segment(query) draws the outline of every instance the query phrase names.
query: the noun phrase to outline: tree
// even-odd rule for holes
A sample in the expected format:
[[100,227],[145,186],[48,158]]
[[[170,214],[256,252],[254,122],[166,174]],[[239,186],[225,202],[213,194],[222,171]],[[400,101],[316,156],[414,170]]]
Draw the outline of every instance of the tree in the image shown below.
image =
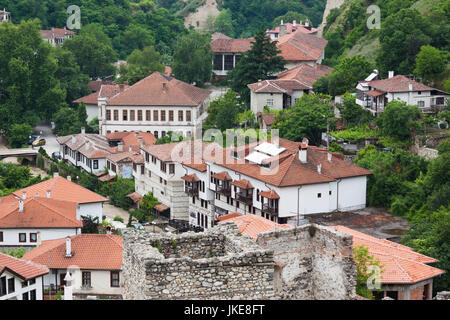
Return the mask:
[[421,77],[425,80],[430,80],[434,79],[438,76],[445,70],[446,66],[447,60],[444,56],[443,52],[429,45],[425,45],[427,46],[422,46],[416,58],[416,62],[415,66],[414,73]]
[[214,31],[222,33],[230,37],[234,37],[234,32],[232,16],[231,11],[228,9],[224,9],[226,10],[221,10],[219,14],[215,19],[214,26]]
[[416,56],[422,46],[430,44],[432,38],[427,34],[427,30],[431,30],[431,25],[416,9],[408,8],[399,11],[385,18],[382,24],[380,32],[380,43],[381,47],[377,59],[377,65],[379,65],[381,73],[386,75],[388,71],[392,70],[399,74],[410,74],[414,68]]
[[146,47],[142,50],[135,49],[128,57],[127,60],[127,65],[120,70],[121,77],[121,81],[126,81],[130,86],[142,79],[148,76],[153,72],[157,71],[160,72],[164,72],[164,66],[161,62],[161,56],[152,46]]
[[343,105],[337,105],[341,115],[341,117],[344,121],[346,125],[351,126],[359,126],[364,124],[368,124],[371,120],[373,118],[370,112],[364,109],[356,103],[355,97],[346,92],[343,98]]
[[11,126],[9,139],[9,143],[12,148],[19,148],[26,144],[28,141],[30,136],[33,132],[33,128],[28,124],[26,123],[22,123],[24,124],[15,124]]
[[243,100],[248,102],[250,99],[250,92],[247,85],[258,81],[267,79],[273,74],[284,70],[285,61],[282,57],[277,55],[282,52],[276,47],[276,41],[271,41],[267,35],[263,25],[255,35],[255,41],[251,43],[251,49],[244,53],[234,69],[228,73],[228,77],[231,81],[231,88],[240,95]]
[[141,209],[147,210],[147,212],[150,212],[154,207],[156,205],[160,203],[157,198],[154,197],[152,192],[148,192],[142,199],[142,202],[140,206]]
[[[373,281],[382,281],[376,276],[381,276],[382,270],[383,268],[379,260],[375,258],[369,254],[369,250],[366,246],[362,245],[354,247],[353,252],[353,258],[356,264],[357,274],[357,278],[356,293],[361,296],[366,298],[373,299],[373,294],[367,286],[369,281],[372,285],[376,285]],[[378,274],[377,269],[379,272]]]
[[83,222],[83,226],[81,230],[81,233],[84,234],[98,234],[99,232],[98,228],[99,226],[99,219],[98,217],[86,216],[81,216]]
[[63,107],[53,116],[53,120],[55,124],[55,130],[62,136],[76,133],[80,133],[82,127],[87,128],[87,115],[85,106],[83,104],[79,104],[76,109],[68,107]]
[[63,48],[71,51],[74,55],[77,62],[81,69],[81,72],[88,75],[92,79],[107,77],[115,74],[114,67],[112,64],[117,58],[113,48],[108,44],[100,41],[94,36],[90,34],[82,34],[74,36],[73,38],[64,41]]
[[308,95],[304,94],[301,98],[297,100],[294,106],[290,109],[282,111],[276,116],[275,121],[272,127],[275,129],[279,129],[280,137],[294,141],[302,141],[306,136],[313,145],[320,145],[322,132],[327,131],[327,123],[334,115],[333,110],[330,104],[330,97],[321,95]]
[[132,204],[132,200],[126,196],[131,193],[135,191],[134,181],[132,179],[128,179],[118,178],[117,180],[111,187],[109,195],[111,204],[118,207],[122,208],[126,210],[130,208]]
[[292,23],[295,20],[298,24],[303,23],[307,21],[312,25],[311,21],[310,20],[306,15],[299,12],[292,11],[288,11],[286,14],[279,16],[274,19],[272,23],[272,27],[278,27],[282,20],[284,23],[288,22]]
[[336,67],[331,74],[328,75],[328,93],[333,96],[344,94],[346,91],[353,90],[355,87],[357,82],[365,78],[373,71],[374,67],[367,59],[365,56],[356,55],[355,56],[343,59]]
[[206,82],[210,81],[212,73],[212,55],[209,36],[192,30],[188,35],[183,36],[179,38],[175,47],[173,59],[173,75],[178,79],[190,83],[194,83],[198,86],[202,86]]
[[0,28],[0,64],[0,127],[8,137],[11,126],[17,123],[27,123],[34,127],[40,119],[49,119],[64,103],[65,95],[55,74],[58,67],[57,62],[52,53],[51,45],[43,41],[39,33],[41,27],[38,20],[23,21],[17,26],[7,23],[1,23]]
[[377,126],[381,129],[382,134],[401,140],[405,140],[409,138],[411,134],[411,129],[417,128],[418,124],[417,121],[420,116],[420,112],[417,106],[408,105],[404,102],[395,100],[388,103],[385,108],[383,113],[377,118],[376,122]]
[[208,111],[208,116],[205,121],[205,128],[216,127],[223,132],[227,129],[233,128],[236,124],[236,118],[240,110],[240,104],[237,95],[234,91],[230,90],[223,96],[221,96],[211,102]]

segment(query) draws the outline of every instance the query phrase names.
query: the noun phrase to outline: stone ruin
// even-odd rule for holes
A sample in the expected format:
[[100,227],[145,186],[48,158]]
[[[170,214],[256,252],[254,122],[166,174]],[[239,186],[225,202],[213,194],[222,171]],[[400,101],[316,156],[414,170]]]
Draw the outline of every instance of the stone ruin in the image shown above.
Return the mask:
[[234,222],[225,223],[201,233],[185,233],[180,235],[151,233],[130,229],[125,230],[123,236],[123,282],[122,295],[125,300],[169,299],[355,299],[356,269],[352,259],[352,237],[325,227],[312,224],[290,229],[284,229],[260,234],[256,242],[252,238],[242,235]]

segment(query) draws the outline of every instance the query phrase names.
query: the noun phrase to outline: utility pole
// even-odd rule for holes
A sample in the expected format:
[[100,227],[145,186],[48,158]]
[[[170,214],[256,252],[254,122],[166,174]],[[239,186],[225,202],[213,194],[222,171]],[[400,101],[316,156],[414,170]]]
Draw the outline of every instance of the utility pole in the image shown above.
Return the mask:
[[329,118],[327,118],[327,150],[329,150]]

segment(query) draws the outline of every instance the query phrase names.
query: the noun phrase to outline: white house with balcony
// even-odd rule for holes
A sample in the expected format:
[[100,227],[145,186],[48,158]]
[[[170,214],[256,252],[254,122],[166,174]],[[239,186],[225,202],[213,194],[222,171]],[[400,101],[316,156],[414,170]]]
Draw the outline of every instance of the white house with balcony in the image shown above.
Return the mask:
[[164,136],[170,131],[186,137],[194,137],[200,133],[202,121],[207,117],[206,111],[209,106],[210,91],[199,88],[158,72],[154,73],[122,91],[109,99],[99,97],[99,119],[100,133],[105,136],[111,132],[140,131],[152,133],[157,138]]
[[356,88],[356,103],[369,111],[374,115],[383,112],[387,103],[397,100],[402,101],[410,105],[417,105],[423,113],[434,113],[443,109],[450,96],[448,93],[442,91],[425,85],[403,75],[394,76],[394,72],[390,70],[388,79],[379,80],[378,70],[374,70],[374,72],[363,81],[359,82]]
[[236,212],[242,214],[257,214],[278,223],[296,224],[305,215],[338,211],[348,211],[364,208],[366,204],[366,191],[367,177],[371,172],[343,160],[342,155],[308,145],[307,141],[300,143],[281,139],[277,141],[262,141],[235,148],[222,149],[218,146],[212,154],[210,150],[203,154],[203,162],[183,163],[186,173],[182,178],[185,182],[185,191],[189,198],[189,212],[191,224],[205,228],[212,227],[220,216]]

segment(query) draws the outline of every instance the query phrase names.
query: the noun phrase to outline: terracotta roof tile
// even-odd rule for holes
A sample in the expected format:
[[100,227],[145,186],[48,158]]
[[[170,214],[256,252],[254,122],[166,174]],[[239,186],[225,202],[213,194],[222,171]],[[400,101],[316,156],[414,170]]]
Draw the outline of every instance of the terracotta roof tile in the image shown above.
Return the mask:
[[313,35],[307,34],[300,32],[296,32],[281,37],[277,39],[278,43],[277,44],[278,49],[281,50],[280,56],[281,56],[287,61],[317,61],[322,55],[328,42],[327,40],[317,37]]
[[169,209],[169,207],[163,204],[157,204],[159,205],[155,205],[154,208],[156,210],[160,212],[161,212],[165,211]]
[[175,106],[197,106],[209,97],[210,91],[203,89],[194,86],[158,72],[154,73],[129,87],[109,100],[107,105],[116,106]]
[[49,189],[51,191],[50,196],[51,199],[80,203],[103,202],[109,201],[108,199],[93,192],[73,182],[71,182],[64,178],[59,176],[53,178],[20,190],[14,192],[12,193],[18,197],[22,197],[22,192],[27,192],[28,197],[33,196],[38,193],[40,198],[45,198]]
[[375,80],[368,82],[371,87],[379,91],[388,92],[409,92],[409,84],[413,84],[413,91],[430,91],[434,89],[423,84],[410,79],[403,75],[398,75],[388,79],[379,80]]
[[353,247],[364,245],[369,248],[369,254],[380,260],[383,269],[381,283],[414,283],[434,277],[444,273],[444,271],[427,265],[427,263],[437,262],[437,260],[415,252],[411,248],[383,239],[379,239],[343,226],[333,226],[334,229],[349,234],[353,235]]
[[136,192],[134,192],[132,193],[127,195],[126,197],[130,198],[134,203],[141,204],[142,202],[142,200],[143,196]]
[[199,182],[200,180],[197,176],[196,174],[188,174],[190,175],[186,175],[180,178],[188,182]]
[[250,181],[246,180],[236,180],[231,183],[231,184],[240,188],[241,189],[252,189],[254,188]]
[[98,97],[99,93],[98,91],[85,96],[73,101],[73,103],[80,103],[97,105],[98,103]]
[[259,196],[260,195],[265,198],[272,199],[280,199],[280,197],[275,191],[271,190],[267,191],[263,191],[259,192]]
[[264,122],[267,126],[270,126],[275,122],[276,114],[262,114],[262,118]]
[[0,276],[4,270],[7,270],[18,275],[20,277],[25,280],[29,280],[49,273],[48,268],[44,265],[43,265],[20,259],[1,253],[0,254]]
[[224,223],[230,221],[234,222],[238,227],[241,233],[252,237],[256,241],[260,233],[277,230],[284,229],[288,229],[293,227],[285,224],[279,224],[265,218],[251,214],[238,216],[222,219],[220,223]]
[[82,221],[76,219],[77,203],[52,199],[36,197],[29,194],[26,200],[23,201],[23,211],[19,213],[19,200],[15,198],[15,203],[8,202],[4,204],[0,202],[0,228],[82,228]]
[[212,175],[211,176],[211,177],[219,180],[226,181],[232,180],[231,176],[227,173],[229,172],[224,171],[222,172],[216,173]]
[[219,37],[211,42],[211,48],[212,52],[217,53],[243,53],[247,51],[251,48],[251,45],[254,40],[253,38],[245,39],[237,39],[225,38]]
[[75,236],[70,237],[71,241],[72,257],[68,259],[65,255],[66,251],[66,239],[64,238],[53,240],[43,241],[42,245],[28,252],[24,255],[23,259],[46,265],[49,269],[64,269],[76,265],[81,269],[104,270],[120,270],[122,266],[122,236],[102,234],[80,234]]

